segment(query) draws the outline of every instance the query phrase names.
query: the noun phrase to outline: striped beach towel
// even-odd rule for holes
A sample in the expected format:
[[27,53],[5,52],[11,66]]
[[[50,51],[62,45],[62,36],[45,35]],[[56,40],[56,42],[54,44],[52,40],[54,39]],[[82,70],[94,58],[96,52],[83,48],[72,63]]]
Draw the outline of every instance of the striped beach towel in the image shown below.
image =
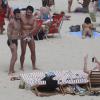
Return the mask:
[[[84,84],[88,83],[88,78],[87,74],[86,74],[82,71],[72,71],[68,70],[70,71],[52,71],[55,75],[54,80],[57,80],[59,85],[72,84]],[[39,85],[37,86],[46,85],[46,81],[41,80],[45,77],[46,72],[47,73],[49,72],[35,71],[37,72],[29,73],[20,74],[21,81],[30,87],[36,86]]]

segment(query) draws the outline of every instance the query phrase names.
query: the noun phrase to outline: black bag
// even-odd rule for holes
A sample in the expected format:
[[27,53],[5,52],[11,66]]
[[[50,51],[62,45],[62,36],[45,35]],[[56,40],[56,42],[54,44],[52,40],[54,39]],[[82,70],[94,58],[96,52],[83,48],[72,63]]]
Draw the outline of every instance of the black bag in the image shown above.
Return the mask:
[[47,79],[46,82],[46,87],[48,91],[55,91],[58,86],[58,84],[57,80],[49,79]]
[[80,31],[80,25],[77,25],[69,27],[71,33],[72,32],[76,32]]
[[52,78],[56,76],[46,76],[41,80],[47,81],[46,82],[45,90],[48,91],[55,91],[58,86],[58,81],[56,80],[52,80],[54,79]]
[[38,33],[38,37],[37,35],[35,36],[34,37],[35,40],[39,40],[37,39],[42,40],[43,40],[45,34],[42,30]]

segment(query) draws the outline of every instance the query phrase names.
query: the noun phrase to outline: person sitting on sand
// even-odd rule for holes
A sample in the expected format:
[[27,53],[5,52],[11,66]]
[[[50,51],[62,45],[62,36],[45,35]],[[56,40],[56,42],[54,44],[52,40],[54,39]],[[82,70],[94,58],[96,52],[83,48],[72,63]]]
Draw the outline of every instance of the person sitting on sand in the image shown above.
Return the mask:
[[90,0],[77,0],[79,5],[80,3],[82,7],[78,7],[73,11],[75,12],[88,13],[89,11],[88,7],[90,2]]
[[[73,11],[76,12],[80,12],[87,13],[88,12],[88,8],[90,0],[77,0],[78,3],[82,5],[82,7],[78,7]],[[68,0],[68,13],[72,12],[71,11],[71,8],[73,1],[74,0]],[[81,2],[80,3],[80,1],[81,1]]]
[[91,19],[88,17],[86,17],[84,23],[82,25],[83,32],[82,33],[82,37],[83,39],[88,36],[91,37],[93,36],[93,24],[91,23]]
[[45,21],[50,20],[51,19],[50,8],[46,6],[42,7],[40,9],[40,19],[44,20]]
[[96,59],[98,58],[94,57],[92,59],[92,63],[95,63],[96,65],[97,66],[93,66],[95,67],[90,70],[86,67],[88,67],[87,64],[88,56],[87,54],[84,58],[84,69],[83,69],[85,73],[90,74],[90,73],[92,70],[95,71],[100,71],[100,62]]
[[37,17],[42,20],[43,20],[43,23],[42,28],[44,33],[47,34],[49,29],[49,25],[50,26],[52,21],[52,17],[50,13],[50,8],[45,5],[45,6],[40,8],[40,16]]

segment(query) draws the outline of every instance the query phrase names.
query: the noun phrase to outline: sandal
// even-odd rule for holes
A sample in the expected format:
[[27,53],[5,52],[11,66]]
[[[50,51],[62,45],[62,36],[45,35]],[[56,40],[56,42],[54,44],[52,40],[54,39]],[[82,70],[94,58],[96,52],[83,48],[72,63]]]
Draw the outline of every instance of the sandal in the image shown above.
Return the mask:
[[20,80],[20,78],[18,77],[11,77],[10,80],[12,81],[16,80]]

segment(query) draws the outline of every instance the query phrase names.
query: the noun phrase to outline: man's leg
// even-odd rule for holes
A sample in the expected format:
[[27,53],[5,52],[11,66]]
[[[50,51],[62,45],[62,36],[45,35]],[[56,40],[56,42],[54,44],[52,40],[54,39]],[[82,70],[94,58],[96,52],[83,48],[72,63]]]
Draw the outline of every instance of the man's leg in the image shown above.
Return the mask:
[[29,48],[30,48],[31,56],[32,65],[33,69],[36,69],[35,63],[36,61],[35,48],[35,43],[33,38],[28,44]]
[[21,43],[21,53],[20,60],[21,66],[21,70],[25,70],[22,68],[24,68],[23,63],[24,65],[25,56],[27,43],[24,41],[22,39],[20,45]]
[[68,13],[72,12],[71,11],[71,8],[73,0],[68,0]]
[[11,53],[12,55],[10,63],[9,72],[8,74],[11,74],[15,72],[14,70],[14,66],[17,59],[17,46],[15,44],[11,44],[10,47]]

